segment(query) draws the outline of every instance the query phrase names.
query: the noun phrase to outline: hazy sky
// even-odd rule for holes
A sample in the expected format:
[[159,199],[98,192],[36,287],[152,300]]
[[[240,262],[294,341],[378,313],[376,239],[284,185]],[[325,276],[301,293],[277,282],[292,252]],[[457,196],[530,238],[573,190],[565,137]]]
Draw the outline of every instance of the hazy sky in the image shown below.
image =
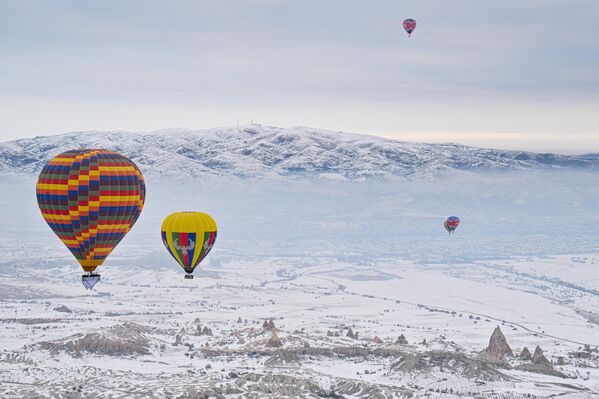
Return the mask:
[[[599,152],[599,0],[514,0],[492,1],[470,0],[222,0],[214,1],[85,0],[0,0],[0,140],[81,130],[153,130],[169,127],[204,128],[248,123],[250,119],[278,126],[304,125],[420,141],[450,141],[483,146],[566,152]],[[410,39],[402,30],[401,20],[410,17],[418,20],[418,28]]]

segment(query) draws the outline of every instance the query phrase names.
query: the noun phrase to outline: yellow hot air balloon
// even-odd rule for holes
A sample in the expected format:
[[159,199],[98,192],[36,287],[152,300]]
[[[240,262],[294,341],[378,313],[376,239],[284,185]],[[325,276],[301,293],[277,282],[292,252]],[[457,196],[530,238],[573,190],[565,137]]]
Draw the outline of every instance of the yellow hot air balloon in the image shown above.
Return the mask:
[[169,252],[188,274],[184,277],[187,279],[193,278],[192,272],[199,263],[205,258],[212,248],[216,239],[217,233],[217,227],[215,221],[210,215],[200,212],[175,212],[166,217],[162,224],[161,231],[162,241]]

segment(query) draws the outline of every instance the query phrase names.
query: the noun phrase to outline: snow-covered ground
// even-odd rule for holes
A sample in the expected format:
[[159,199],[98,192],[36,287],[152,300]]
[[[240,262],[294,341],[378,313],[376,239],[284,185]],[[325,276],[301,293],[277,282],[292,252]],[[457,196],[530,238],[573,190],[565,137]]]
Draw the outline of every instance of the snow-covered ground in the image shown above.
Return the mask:
[[[281,395],[283,388],[263,376],[301,377],[327,388],[360,382],[367,397],[375,391],[392,398],[396,389],[419,396],[439,387],[468,397],[468,392],[493,393],[575,393],[599,396],[599,362],[595,353],[581,360],[571,356],[589,345],[593,348],[599,345],[599,324],[582,314],[599,308],[599,294],[563,286],[563,280],[577,284],[589,270],[570,256],[493,261],[459,265],[426,265],[382,259],[363,267],[326,257],[297,258],[228,256],[218,264],[196,273],[195,280],[185,280],[177,269],[147,270],[118,266],[104,270],[96,292],[86,292],[78,282],[78,272],[67,266],[28,272],[22,269],[1,273],[0,286],[2,290],[0,388],[4,397],[21,397],[34,393],[50,396],[83,385],[82,397],[118,397],[129,391],[136,398],[152,393],[156,397],[178,397],[190,388],[222,389],[225,382],[238,387],[240,394]],[[570,379],[499,368],[505,378],[489,381],[484,373],[470,379],[453,370],[436,368],[426,371],[397,372],[392,365],[399,359],[375,355],[378,348],[399,348],[407,353],[424,353],[435,350],[462,353],[474,358],[486,347],[491,333],[499,324],[514,352],[540,345],[550,361],[564,356],[565,363],[554,367]],[[370,353],[330,357],[310,355],[288,358],[283,365],[272,360],[278,350],[312,348],[370,348]],[[86,351],[69,350],[59,344],[98,332],[106,341],[117,340],[115,354],[93,353],[104,341],[91,341]],[[267,348],[272,333],[261,326],[266,319],[273,319],[283,348]],[[251,388],[240,383],[238,379],[252,372],[262,385]],[[197,325],[210,328],[213,336],[197,335]],[[360,334],[358,340],[345,337],[349,328]],[[394,345],[401,333],[410,345]],[[589,262],[599,261],[598,255],[584,255]],[[143,354],[133,353],[136,344],[145,349]],[[307,397],[316,395],[309,388],[301,389]],[[590,290],[599,288],[596,282],[583,285]],[[174,346],[177,333],[182,336],[182,345]],[[553,265],[545,270],[531,265]],[[57,347],[44,347],[42,343],[54,343]],[[124,327],[120,332],[110,332],[115,327]],[[384,343],[372,342],[378,336]],[[338,338],[327,333],[342,333]],[[547,277],[560,278],[552,283]]]

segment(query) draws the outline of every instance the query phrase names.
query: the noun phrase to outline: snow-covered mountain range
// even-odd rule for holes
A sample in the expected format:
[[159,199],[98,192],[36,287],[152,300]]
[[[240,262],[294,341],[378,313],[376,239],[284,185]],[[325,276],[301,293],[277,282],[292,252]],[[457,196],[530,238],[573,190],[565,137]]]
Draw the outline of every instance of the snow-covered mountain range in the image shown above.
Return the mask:
[[267,177],[305,175],[353,179],[392,176],[429,176],[439,171],[548,168],[599,168],[599,154],[572,156],[486,149],[454,144],[430,144],[398,141],[372,136],[343,133],[302,127],[282,128],[260,125],[245,126],[202,130],[170,129],[140,133],[87,131],[17,140],[0,144],[0,174],[15,174],[36,175],[50,157],[72,148],[103,148],[116,150],[128,156],[149,176],[176,177],[215,175],[230,175],[244,177]]

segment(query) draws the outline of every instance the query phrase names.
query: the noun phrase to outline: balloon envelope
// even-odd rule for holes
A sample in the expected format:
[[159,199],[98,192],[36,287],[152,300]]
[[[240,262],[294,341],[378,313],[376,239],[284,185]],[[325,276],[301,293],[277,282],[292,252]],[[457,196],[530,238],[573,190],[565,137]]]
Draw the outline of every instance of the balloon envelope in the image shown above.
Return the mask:
[[141,172],[133,162],[117,152],[100,149],[79,149],[65,152],[54,157],[46,164],[39,175],[36,190],[38,205],[44,218],[50,227],[76,258],[86,272],[92,272],[101,264],[137,221],[145,202],[145,183]]
[[167,217],[163,222],[161,229],[161,235],[163,243],[171,255],[183,268],[188,273],[192,273],[195,268],[208,254],[212,248],[215,242],[217,234],[217,227],[215,221],[210,215],[199,212],[175,212]]
[[450,234],[456,230],[460,223],[460,219],[456,216],[450,216],[445,220],[444,225],[445,228]]
[[403,22],[403,26],[404,30],[408,33],[409,36],[416,28],[417,24],[415,20],[413,19],[405,19]]

